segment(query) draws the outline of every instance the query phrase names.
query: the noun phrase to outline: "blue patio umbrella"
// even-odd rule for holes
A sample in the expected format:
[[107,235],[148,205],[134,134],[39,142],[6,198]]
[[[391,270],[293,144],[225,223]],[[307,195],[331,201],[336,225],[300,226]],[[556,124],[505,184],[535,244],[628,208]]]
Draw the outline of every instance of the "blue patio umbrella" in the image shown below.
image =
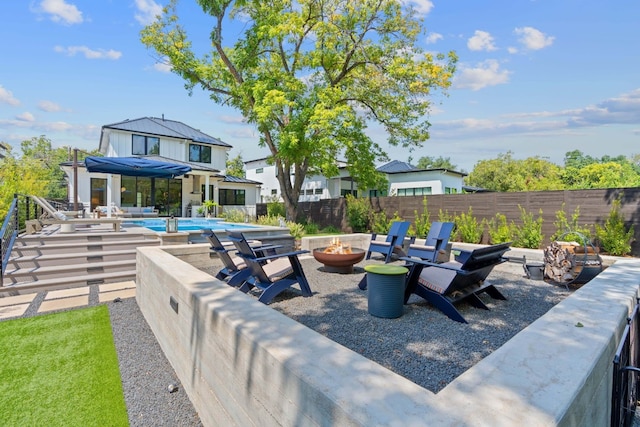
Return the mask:
[[158,161],[142,157],[93,157],[89,156],[84,160],[87,171],[92,172],[98,172],[123,175],[128,176],[136,176],[160,178],[172,178],[183,175],[191,171],[191,167],[187,165],[175,163]]

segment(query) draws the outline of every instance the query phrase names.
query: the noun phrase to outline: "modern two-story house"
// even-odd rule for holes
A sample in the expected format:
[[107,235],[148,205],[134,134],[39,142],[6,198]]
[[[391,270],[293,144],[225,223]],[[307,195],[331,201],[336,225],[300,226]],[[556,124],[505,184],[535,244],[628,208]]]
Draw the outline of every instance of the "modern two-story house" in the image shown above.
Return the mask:
[[[306,177],[302,185],[299,201],[304,202],[341,197],[350,194],[358,197],[409,196],[462,193],[465,173],[444,169],[419,169],[405,162],[394,160],[376,168],[387,176],[388,187],[382,190],[364,189],[359,189],[349,174],[345,162],[338,161],[339,175],[329,178],[319,175]],[[246,177],[251,180],[263,182],[258,199],[263,202],[275,200],[281,200],[280,186],[277,179],[275,166],[269,162],[267,157],[245,162]]]
[[233,146],[182,123],[164,118],[145,117],[102,126],[99,150],[105,157],[116,159],[149,159],[160,164],[185,166],[188,173],[177,176],[161,177],[128,175],[124,173],[88,172],[84,162],[66,162],[62,166],[69,178],[70,205],[77,201],[85,210],[92,211],[98,206],[115,205],[125,210],[133,207],[157,210],[159,216],[195,216],[200,205],[206,200],[212,200],[219,205],[218,213],[228,209],[239,209],[251,214],[255,209],[261,183],[243,178],[224,175],[227,153]]

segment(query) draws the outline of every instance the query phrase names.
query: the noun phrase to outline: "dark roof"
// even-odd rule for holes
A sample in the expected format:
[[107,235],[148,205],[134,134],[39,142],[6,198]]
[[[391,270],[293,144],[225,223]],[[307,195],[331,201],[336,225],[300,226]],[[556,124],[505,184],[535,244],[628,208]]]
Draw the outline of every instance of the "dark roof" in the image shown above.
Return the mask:
[[236,183],[247,184],[251,184],[262,185],[262,183],[257,181],[250,180],[242,177],[238,177],[227,175],[225,176],[224,177],[223,182]]
[[401,172],[416,171],[417,169],[413,166],[408,163],[396,160],[393,160],[377,168],[377,171],[384,173],[396,173]]
[[217,138],[210,136],[181,122],[162,118],[146,117],[136,119],[128,120],[103,126],[102,128],[112,129],[143,133],[145,134],[191,140],[191,141],[206,144],[227,147],[232,146]]

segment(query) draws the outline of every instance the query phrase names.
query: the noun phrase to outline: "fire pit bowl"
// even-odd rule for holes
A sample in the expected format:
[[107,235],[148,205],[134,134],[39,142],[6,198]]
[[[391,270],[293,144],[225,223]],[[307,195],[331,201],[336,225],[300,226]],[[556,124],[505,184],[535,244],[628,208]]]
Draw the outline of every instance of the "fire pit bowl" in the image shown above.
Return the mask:
[[319,248],[313,250],[313,255],[316,260],[324,265],[326,272],[344,273],[348,274],[353,272],[353,265],[363,260],[365,255],[365,250],[358,248],[351,248],[348,252],[344,253],[327,252],[325,251],[333,249],[330,247],[328,248]]

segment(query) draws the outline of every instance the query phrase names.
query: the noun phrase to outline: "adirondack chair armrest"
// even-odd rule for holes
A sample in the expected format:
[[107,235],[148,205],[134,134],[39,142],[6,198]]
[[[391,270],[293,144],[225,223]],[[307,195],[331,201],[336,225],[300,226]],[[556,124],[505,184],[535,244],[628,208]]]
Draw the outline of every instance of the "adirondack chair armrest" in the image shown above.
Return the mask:
[[436,267],[450,270],[462,273],[468,273],[468,271],[460,269],[459,266],[449,265],[445,263],[435,263],[430,261],[409,257],[400,257],[399,259],[404,261],[410,264],[419,264],[423,265],[427,267]]
[[311,251],[305,250],[298,250],[300,251],[296,251],[284,253],[273,255],[269,255],[255,258],[255,261],[261,262],[262,261],[267,261],[273,259],[281,258],[286,257],[296,256],[309,253]]

